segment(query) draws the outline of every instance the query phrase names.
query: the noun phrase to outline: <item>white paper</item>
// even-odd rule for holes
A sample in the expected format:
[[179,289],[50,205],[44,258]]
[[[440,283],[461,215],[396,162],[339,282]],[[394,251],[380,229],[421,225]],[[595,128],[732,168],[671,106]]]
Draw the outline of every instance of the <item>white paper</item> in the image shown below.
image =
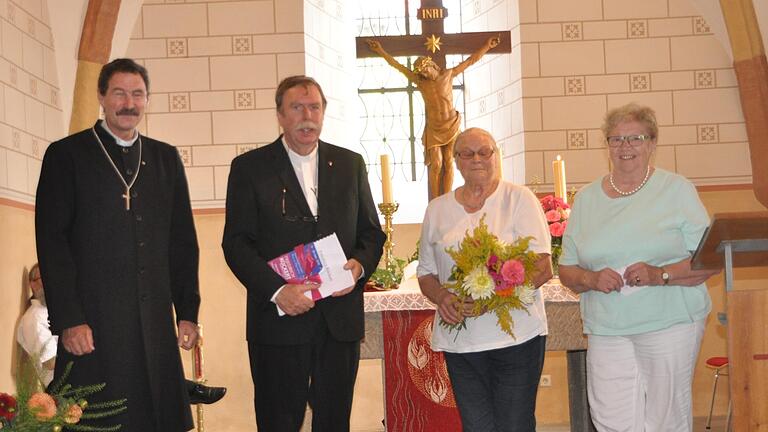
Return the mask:
[[[322,298],[327,297],[338,291],[345,289],[355,284],[351,270],[346,270],[343,268],[347,261],[346,256],[335,233],[314,242],[321,263],[323,267],[319,274],[322,281],[318,290]],[[304,293],[308,298],[312,299],[313,297],[311,290]]]
[[403,274],[401,282],[401,286],[405,282],[412,278],[416,278],[417,269],[419,261],[415,260],[406,265],[403,270]]
[[[620,289],[620,293],[626,296],[631,295],[643,289],[647,288],[647,286],[632,286],[628,285],[626,280],[624,280],[624,285]],[[617,273],[623,277],[624,273],[626,270],[627,266],[618,269],[614,269]]]

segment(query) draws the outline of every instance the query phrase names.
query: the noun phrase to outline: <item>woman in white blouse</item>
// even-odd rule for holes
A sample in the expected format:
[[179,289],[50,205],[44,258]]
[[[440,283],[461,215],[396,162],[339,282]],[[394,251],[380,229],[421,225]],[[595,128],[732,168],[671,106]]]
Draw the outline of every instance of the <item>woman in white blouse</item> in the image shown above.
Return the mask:
[[[543,298],[538,290],[528,311],[513,310],[515,339],[499,327],[494,312],[471,317],[472,304],[459,306],[455,295],[444,287],[450,276],[454,263],[445,250],[449,247],[457,248],[467,231],[477,227],[483,216],[490,231],[503,241],[512,242],[520,237],[534,236],[529,248],[539,255],[534,283],[538,287],[551,278],[550,237],[542,209],[536,196],[525,187],[502,181],[500,177],[500,154],[494,139],[486,130],[472,128],[460,133],[455,144],[456,165],[465,181],[464,185],[431,201],[427,209],[422,227],[418,273],[421,290],[437,307],[432,336],[432,350],[444,352],[449,373],[464,429],[468,432],[535,431],[535,406],[538,384],[543,364],[547,327]],[[466,320],[466,328],[457,332],[440,325],[440,319],[451,324]]]

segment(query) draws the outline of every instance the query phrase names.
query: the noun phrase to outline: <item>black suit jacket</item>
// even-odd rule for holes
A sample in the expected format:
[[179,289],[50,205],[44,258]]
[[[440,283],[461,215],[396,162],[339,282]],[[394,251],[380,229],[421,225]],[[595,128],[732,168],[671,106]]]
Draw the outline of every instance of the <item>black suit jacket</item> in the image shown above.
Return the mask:
[[[226,221],[222,245],[227,263],[235,275],[247,289],[247,338],[258,343],[283,345],[308,343],[314,338],[315,330],[325,321],[332,335],[339,341],[359,341],[364,334],[363,286],[378,264],[385,239],[370,191],[365,164],[361,156],[355,152],[320,141],[318,145],[318,222],[302,220],[311,217],[311,213],[282,141],[279,137],[275,142],[237,157],[233,160],[229,176],[226,205]],[[291,250],[297,245],[318,239],[335,232],[348,259],[355,258],[363,266],[366,277],[357,282],[356,287],[349,295],[321,299],[309,312],[296,316],[278,316],[275,304],[270,301],[275,292],[286,282],[267,265],[268,261]]]

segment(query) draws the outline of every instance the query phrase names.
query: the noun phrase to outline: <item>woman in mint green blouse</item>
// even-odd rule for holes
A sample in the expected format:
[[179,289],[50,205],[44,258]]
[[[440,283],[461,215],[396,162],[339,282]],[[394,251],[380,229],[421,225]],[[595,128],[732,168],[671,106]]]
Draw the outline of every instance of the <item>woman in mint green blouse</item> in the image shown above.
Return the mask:
[[588,393],[593,421],[599,431],[692,431],[691,382],[704,328],[705,319],[712,306],[704,281],[715,273],[690,269],[690,258],[709,223],[708,215],[693,185],[683,176],[654,167],[651,160],[657,144],[658,127],[652,108],[630,104],[608,111],[603,128],[611,164],[611,172],[585,187],[577,194],[563,239],[563,253],[559,262],[559,276],[564,285],[581,294],[581,309],[585,332],[588,336],[587,367]]

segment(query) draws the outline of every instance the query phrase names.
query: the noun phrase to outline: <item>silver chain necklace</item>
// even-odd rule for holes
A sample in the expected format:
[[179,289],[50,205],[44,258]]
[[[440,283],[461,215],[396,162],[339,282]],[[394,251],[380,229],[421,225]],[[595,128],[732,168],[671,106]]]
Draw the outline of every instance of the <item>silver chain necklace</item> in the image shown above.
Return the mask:
[[642,182],[635,188],[630,191],[622,191],[615,185],[612,171],[609,175],[609,181],[610,185],[615,192],[622,196],[628,196],[633,194],[640,190],[647,182],[649,178],[650,172],[650,165],[647,165],[647,168],[645,176]]
[[138,147],[139,149],[137,166],[135,174],[129,183],[126,182],[112,159],[109,155],[103,143],[93,127],[91,129],[105,156],[115,172],[118,178],[122,183],[125,188],[125,193],[121,196],[125,201],[126,212],[130,210],[130,205],[131,197],[130,192],[139,175],[139,173],[142,163],[142,143],[140,133],[138,137]]

